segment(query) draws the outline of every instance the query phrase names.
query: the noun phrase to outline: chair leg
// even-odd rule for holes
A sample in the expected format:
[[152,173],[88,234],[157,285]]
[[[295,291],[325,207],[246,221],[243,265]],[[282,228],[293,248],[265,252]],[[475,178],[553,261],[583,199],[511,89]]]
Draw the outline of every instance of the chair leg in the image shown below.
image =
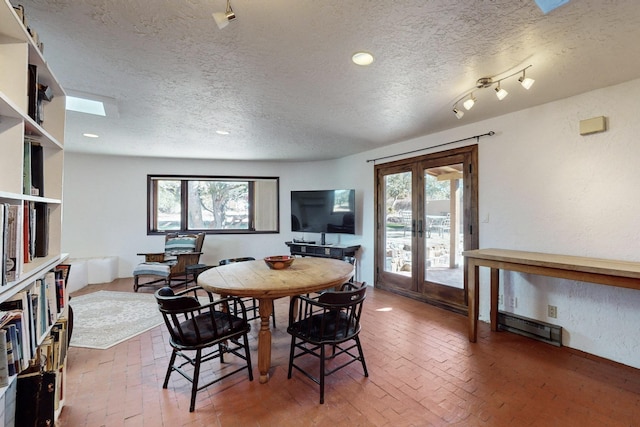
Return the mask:
[[195,404],[196,396],[198,389],[198,384],[200,368],[201,358],[201,349],[197,349],[196,352],[194,370],[192,381],[192,387],[190,407],[189,412],[193,412],[195,408]]
[[173,370],[174,363],[176,358],[177,352],[175,349],[173,349],[168,368],[166,373],[165,378],[163,385],[164,390],[165,389],[167,388],[170,375]]
[[325,375],[325,345],[321,345],[320,370],[320,404],[324,404],[324,397]]
[[245,333],[243,337],[247,366],[249,374],[249,380],[253,382],[253,374],[251,361],[250,350],[248,342],[248,335]]
[[218,344],[218,350],[220,354],[220,363],[224,363],[224,354],[226,351],[226,345],[225,343],[222,343]]
[[288,374],[287,378],[291,380],[292,374],[293,363],[295,348],[295,336],[292,335],[290,351],[289,365],[288,368]]
[[137,292],[139,287],[139,282],[138,284],[139,276],[135,276],[134,279],[134,287],[133,285],[134,292]]
[[368,371],[367,369],[363,351],[362,348],[359,338],[360,337],[356,335],[354,339],[355,339],[360,356],[360,358],[362,365],[365,377],[368,377]]
[[275,305],[273,301],[272,302],[272,318],[273,328],[276,328],[275,309]]

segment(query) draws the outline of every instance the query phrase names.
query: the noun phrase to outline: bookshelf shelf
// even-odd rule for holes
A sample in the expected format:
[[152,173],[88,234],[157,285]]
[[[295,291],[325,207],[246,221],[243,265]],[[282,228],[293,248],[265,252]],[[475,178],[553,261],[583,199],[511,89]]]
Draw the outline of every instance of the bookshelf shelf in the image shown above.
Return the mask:
[[21,9],[17,11],[8,0],[0,0],[0,98],[0,279],[0,356],[10,354],[16,363],[3,372],[8,363],[0,363],[0,425],[10,426],[16,424],[15,416],[22,417],[30,411],[20,411],[21,402],[16,397],[27,371],[34,365],[41,366],[55,377],[56,384],[55,413],[59,414],[65,398],[60,391],[64,389],[68,304],[62,267],[67,255],[61,252],[63,167],[64,161],[65,93],[31,35],[23,15],[29,12]]

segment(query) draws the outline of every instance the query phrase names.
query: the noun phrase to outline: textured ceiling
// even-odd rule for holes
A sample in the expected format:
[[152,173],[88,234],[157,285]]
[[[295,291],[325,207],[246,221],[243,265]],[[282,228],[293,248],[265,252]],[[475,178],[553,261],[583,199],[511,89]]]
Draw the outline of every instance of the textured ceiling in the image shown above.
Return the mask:
[[[104,119],[69,111],[65,144],[69,151],[124,155],[224,159],[274,159],[293,160],[338,158],[640,77],[640,6],[636,0],[574,0],[544,16],[533,0],[231,0],[237,18],[221,31],[210,14],[225,11],[225,0],[21,0],[30,24],[40,34],[50,66],[67,92],[84,92],[105,98],[117,107],[117,114]],[[501,83],[511,94],[500,103],[491,89],[476,92],[477,104],[459,121],[451,111],[454,102],[483,76],[501,77],[531,64],[526,75],[537,80],[530,92],[519,87],[516,76]],[[355,66],[349,59],[358,50],[372,51],[376,59],[370,67]],[[99,133],[99,139],[86,139],[83,132]],[[230,131],[229,136],[216,135],[217,128]]]

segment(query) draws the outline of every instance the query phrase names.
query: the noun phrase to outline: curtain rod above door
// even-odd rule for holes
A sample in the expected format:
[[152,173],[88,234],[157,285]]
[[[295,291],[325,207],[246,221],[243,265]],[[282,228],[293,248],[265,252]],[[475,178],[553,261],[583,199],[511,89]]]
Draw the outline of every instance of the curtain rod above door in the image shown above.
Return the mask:
[[366,160],[367,163],[390,158],[397,157],[418,152],[440,147],[468,140],[475,139],[479,142],[480,137],[496,135],[494,131],[490,131],[487,133],[473,136],[444,143],[429,147],[414,150],[396,154],[392,155],[385,156],[373,159]]

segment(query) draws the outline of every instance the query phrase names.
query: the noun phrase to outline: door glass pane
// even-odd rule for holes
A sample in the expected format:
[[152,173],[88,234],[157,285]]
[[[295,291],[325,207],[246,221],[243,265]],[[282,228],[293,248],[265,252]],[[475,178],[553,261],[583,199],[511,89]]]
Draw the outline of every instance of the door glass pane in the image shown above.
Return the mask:
[[426,239],[424,239],[425,269],[425,279],[430,282],[463,289],[463,263],[461,254],[463,246],[462,222],[463,218],[463,184],[462,163],[440,167],[431,168],[424,171],[425,217],[425,223]]
[[396,273],[411,277],[412,247],[412,175],[411,171],[385,175],[384,180],[384,188],[385,236],[385,256],[384,271]]

